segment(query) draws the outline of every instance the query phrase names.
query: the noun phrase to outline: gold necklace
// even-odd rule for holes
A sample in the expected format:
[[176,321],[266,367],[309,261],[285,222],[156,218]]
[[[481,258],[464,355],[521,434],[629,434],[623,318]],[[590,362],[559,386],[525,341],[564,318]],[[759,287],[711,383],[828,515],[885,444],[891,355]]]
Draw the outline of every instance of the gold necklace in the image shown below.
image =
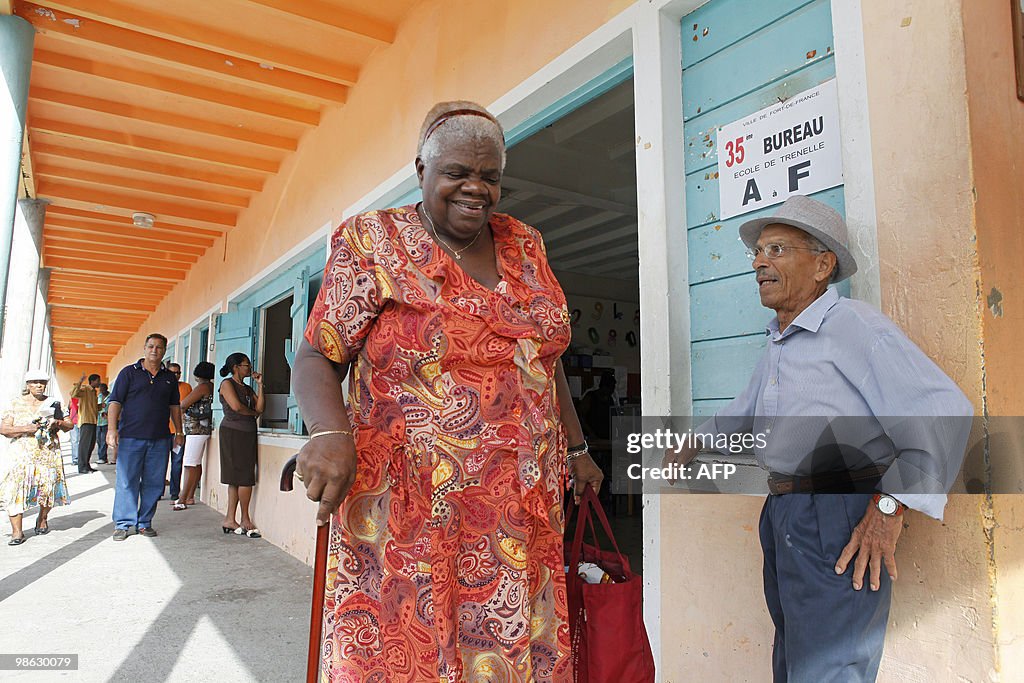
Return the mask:
[[481,227],[469,244],[460,249],[456,250],[449,244],[442,239],[437,232],[432,219],[427,210],[425,204],[420,204],[423,210],[424,216],[427,220],[428,224],[435,239],[452,252],[457,261],[462,259],[461,254],[473,246],[486,226],[486,224]]

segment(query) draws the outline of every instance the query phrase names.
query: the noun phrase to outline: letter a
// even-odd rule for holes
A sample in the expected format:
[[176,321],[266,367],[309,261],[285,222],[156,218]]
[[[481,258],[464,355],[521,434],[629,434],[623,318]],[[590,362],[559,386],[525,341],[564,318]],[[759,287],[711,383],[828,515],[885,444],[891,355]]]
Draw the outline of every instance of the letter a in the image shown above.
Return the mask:
[[744,195],[742,206],[745,206],[749,201],[754,200],[760,201],[762,199],[754,178],[751,178],[747,183],[746,189]]

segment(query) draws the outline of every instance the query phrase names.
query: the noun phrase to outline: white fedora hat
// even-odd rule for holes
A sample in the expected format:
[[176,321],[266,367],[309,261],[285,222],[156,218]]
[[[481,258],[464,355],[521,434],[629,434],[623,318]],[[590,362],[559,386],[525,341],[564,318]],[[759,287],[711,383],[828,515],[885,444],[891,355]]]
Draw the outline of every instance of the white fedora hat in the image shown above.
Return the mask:
[[794,195],[781,204],[773,215],[747,221],[740,226],[739,233],[742,241],[748,248],[754,248],[763,229],[768,225],[777,224],[788,225],[799,229],[820,240],[837,258],[837,265],[831,279],[832,282],[838,282],[848,278],[857,271],[857,263],[848,248],[848,230],[844,219],[839,213],[822,202],[800,195]]

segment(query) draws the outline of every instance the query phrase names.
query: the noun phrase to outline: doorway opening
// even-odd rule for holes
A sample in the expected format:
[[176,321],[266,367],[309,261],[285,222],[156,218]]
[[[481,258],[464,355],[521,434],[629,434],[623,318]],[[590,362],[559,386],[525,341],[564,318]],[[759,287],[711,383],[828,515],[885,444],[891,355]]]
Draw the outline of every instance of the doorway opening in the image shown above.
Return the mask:
[[509,148],[499,209],[540,230],[551,266],[566,295],[572,328],[572,342],[562,360],[592,454],[605,473],[606,481],[600,496],[622,551],[629,556],[632,569],[642,572],[642,507],[639,485],[634,494],[611,494],[611,432],[614,416],[640,416],[641,387],[638,231],[633,79],[627,78]]
[[293,295],[290,294],[260,309],[261,329],[258,362],[263,374],[263,389],[265,400],[265,409],[260,418],[260,427],[267,429],[288,429],[288,397],[290,389],[290,366],[285,354],[286,346],[292,336],[292,312]]

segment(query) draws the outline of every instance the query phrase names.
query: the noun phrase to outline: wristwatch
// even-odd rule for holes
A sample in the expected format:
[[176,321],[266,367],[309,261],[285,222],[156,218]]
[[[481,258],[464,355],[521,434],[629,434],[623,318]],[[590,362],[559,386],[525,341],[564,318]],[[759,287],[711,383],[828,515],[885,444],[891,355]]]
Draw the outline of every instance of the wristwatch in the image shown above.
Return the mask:
[[873,501],[878,510],[884,515],[889,516],[896,516],[905,512],[906,506],[901,503],[893,497],[889,495],[880,493],[876,493],[873,498]]

